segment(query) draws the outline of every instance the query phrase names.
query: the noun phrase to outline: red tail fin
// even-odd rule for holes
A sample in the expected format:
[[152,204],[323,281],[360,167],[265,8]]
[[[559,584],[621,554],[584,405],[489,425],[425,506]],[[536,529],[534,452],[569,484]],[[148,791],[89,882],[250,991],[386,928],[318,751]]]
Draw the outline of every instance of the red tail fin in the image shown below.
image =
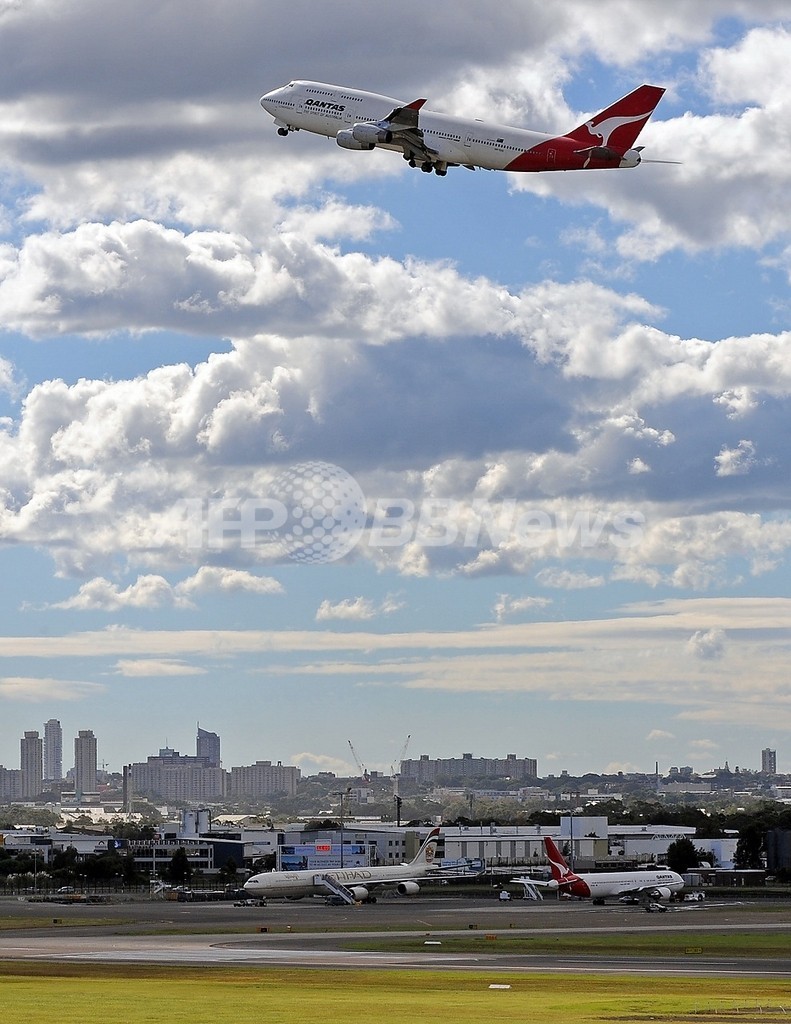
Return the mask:
[[633,146],[640,132],[656,107],[665,90],[659,87],[648,85],[642,85],[567,134],[567,137],[585,145],[609,148],[622,154]]
[[575,879],[576,877],[570,870],[563,856],[558,849],[551,837],[545,835],[544,840],[546,852],[550,862],[551,868],[552,879],[556,881],[561,882]]

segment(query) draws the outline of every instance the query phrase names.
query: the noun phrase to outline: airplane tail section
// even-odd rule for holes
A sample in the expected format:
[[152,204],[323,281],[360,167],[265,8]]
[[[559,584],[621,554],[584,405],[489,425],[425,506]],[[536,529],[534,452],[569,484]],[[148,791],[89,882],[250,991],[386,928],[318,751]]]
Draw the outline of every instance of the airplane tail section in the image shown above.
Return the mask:
[[633,146],[640,132],[655,109],[665,90],[659,87],[644,84],[620,99],[567,134],[567,137],[578,142],[585,148],[609,150],[621,156]]
[[436,855],[436,850],[441,828],[436,827],[432,830],[425,839],[413,860],[410,862],[410,866],[420,867],[424,867],[433,865]]
[[545,835],[544,842],[547,855],[550,862],[552,879],[559,883],[576,881],[578,878],[570,869],[563,856],[558,849],[551,837]]

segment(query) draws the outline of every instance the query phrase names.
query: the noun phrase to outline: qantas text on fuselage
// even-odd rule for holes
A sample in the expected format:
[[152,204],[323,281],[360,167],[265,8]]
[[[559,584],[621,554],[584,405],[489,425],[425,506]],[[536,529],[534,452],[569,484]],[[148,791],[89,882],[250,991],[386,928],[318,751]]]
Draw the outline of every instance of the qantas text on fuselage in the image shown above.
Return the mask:
[[661,87],[642,85],[566,134],[553,135],[472,119],[462,118],[424,109],[425,98],[406,103],[383,95],[318,82],[293,81],[264,95],[259,103],[273,117],[281,135],[303,130],[335,139],[340,148],[360,151],[381,148],[399,152],[410,165],[443,176],[451,166],[527,172],[634,167],[641,163],[642,147],[634,147],[637,138],[665,91]]

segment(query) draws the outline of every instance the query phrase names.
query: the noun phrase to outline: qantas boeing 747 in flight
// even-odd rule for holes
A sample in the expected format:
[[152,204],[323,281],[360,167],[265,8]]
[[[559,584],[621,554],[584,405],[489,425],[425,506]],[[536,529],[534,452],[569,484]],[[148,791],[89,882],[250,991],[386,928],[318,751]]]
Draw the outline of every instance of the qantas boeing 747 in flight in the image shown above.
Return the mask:
[[[449,166],[515,171],[540,171],[634,167],[641,163],[641,148],[633,144],[664,93],[664,88],[644,84],[566,134],[552,135],[424,110],[425,98],[408,103],[373,93],[309,81],[293,81],[264,95],[259,103],[273,117],[282,137],[300,129],[333,138],[342,149],[369,150],[380,147],[398,152],[412,165],[444,177]],[[648,161],[673,163],[677,161]]]

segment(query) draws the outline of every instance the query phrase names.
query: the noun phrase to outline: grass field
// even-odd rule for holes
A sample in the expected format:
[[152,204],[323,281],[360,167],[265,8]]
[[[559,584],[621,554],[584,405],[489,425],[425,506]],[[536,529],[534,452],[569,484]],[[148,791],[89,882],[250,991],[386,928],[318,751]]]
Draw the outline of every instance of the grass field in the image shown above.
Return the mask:
[[[0,962],[0,1002],[5,1020],[52,1024],[153,1024],[237,1024],[250,1020],[276,1024],[412,1024],[426,1017],[459,1024],[482,1024],[491,1020],[501,1024],[588,1024],[648,1021],[705,1024],[721,1021],[762,1022],[791,1018],[791,989],[786,982],[752,979],[712,979],[521,975],[503,972],[445,973],[426,971],[315,970],[126,967]],[[510,989],[489,989],[490,984],[510,984]]]
[[[595,954],[617,956],[693,956],[697,955],[774,958],[791,960],[791,932],[732,932],[721,934],[712,932],[679,931],[655,933],[609,933],[605,935],[585,935],[576,933],[565,935],[524,935],[483,931],[462,935],[435,935],[428,933],[413,937],[383,935],[379,937],[362,939],[348,938],[343,941],[343,948],[351,950],[386,950],[390,952],[424,952],[429,957],[433,951],[446,955],[454,953],[573,954]],[[428,938],[441,942],[439,946],[425,947]]]

